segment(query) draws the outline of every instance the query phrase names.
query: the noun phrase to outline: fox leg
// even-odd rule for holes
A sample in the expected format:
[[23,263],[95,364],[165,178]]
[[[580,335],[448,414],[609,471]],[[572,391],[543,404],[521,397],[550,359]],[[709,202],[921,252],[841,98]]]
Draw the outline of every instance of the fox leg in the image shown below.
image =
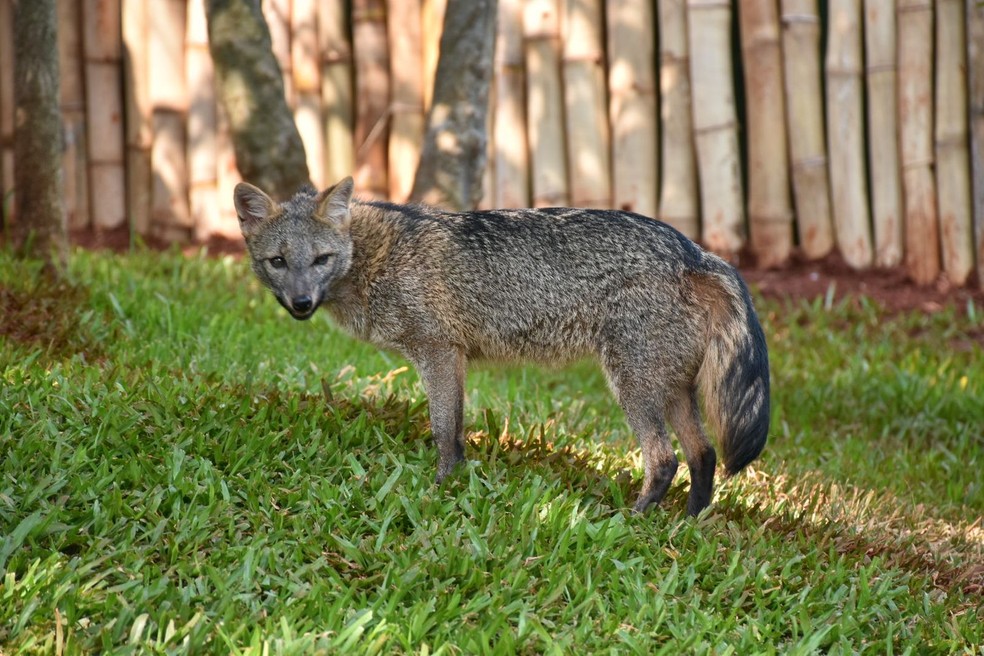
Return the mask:
[[670,405],[669,420],[677,435],[685,455],[690,472],[691,484],[687,506],[688,514],[695,517],[704,508],[709,505],[712,495],[716,461],[716,454],[701,425],[696,390],[692,387],[681,392]]
[[605,367],[611,384],[630,426],[636,434],[643,456],[644,477],[642,489],[634,506],[634,512],[641,513],[651,505],[659,503],[665,495],[677,471],[678,462],[667,432],[663,412],[663,390],[641,389],[640,382],[648,378],[650,382],[656,380],[637,371],[615,373],[610,365]]
[[431,347],[408,354],[414,363],[423,382],[428,397],[432,432],[437,445],[439,457],[436,480],[440,482],[449,475],[455,466],[464,460],[463,405],[465,370],[465,356],[454,347]]

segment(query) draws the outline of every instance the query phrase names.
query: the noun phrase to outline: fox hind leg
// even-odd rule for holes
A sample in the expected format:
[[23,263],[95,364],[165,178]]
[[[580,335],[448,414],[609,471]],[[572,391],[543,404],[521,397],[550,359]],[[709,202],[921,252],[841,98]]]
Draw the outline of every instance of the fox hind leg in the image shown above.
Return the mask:
[[642,452],[644,473],[642,489],[633,508],[636,513],[643,513],[651,504],[658,504],[664,497],[677,471],[678,462],[666,429],[661,390],[642,390],[638,381],[648,378],[638,373],[617,376],[609,369],[609,377],[619,402],[630,426],[636,434]]
[[691,483],[687,507],[688,514],[695,516],[709,504],[712,496],[716,461],[716,454],[701,425],[696,389],[691,387],[679,393],[669,407],[669,420],[677,435],[685,455],[690,473]]

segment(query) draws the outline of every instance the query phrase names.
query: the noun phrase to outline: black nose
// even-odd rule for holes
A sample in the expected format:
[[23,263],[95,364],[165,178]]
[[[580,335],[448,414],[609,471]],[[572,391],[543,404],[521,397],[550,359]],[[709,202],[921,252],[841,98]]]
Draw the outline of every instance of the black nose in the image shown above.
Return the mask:
[[300,312],[307,312],[312,309],[313,304],[312,297],[305,295],[292,298],[292,305],[295,311]]

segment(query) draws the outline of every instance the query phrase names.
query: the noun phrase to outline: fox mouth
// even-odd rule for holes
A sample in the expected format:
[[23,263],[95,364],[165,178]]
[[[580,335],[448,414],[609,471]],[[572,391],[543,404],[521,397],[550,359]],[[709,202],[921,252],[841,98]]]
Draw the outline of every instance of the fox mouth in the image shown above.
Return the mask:
[[292,309],[288,309],[288,310],[293,318],[300,321],[304,321],[310,319],[314,314],[317,308],[314,308],[310,310],[305,312],[299,312]]
[[299,307],[289,299],[281,298],[277,297],[281,304],[290,314],[295,320],[304,321],[310,319],[318,309],[320,302],[313,302],[309,299]]

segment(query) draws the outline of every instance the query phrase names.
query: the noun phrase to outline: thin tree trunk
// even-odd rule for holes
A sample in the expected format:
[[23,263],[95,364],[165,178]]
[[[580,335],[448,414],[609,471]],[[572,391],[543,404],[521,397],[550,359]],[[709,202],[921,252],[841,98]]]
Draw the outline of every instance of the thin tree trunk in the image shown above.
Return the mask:
[[935,183],[933,173],[933,118],[932,97],[933,31],[933,8],[930,0],[899,0],[897,7],[898,38],[900,153],[903,175],[907,267],[912,278],[918,284],[926,285],[935,281],[940,272],[939,241]]
[[303,144],[285,99],[282,74],[272,51],[270,34],[260,10],[259,0],[207,0],[206,9],[209,33],[209,45],[215,67],[217,92],[227,119],[236,154],[237,165],[243,178],[279,198],[289,197],[300,187],[310,182]]
[[686,0],[660,0],[658,4],[659,16],[660,60],[661,135],[662,179],[658,218],[669,223],[691,239],[698,239],[700,234],[698,197],[694,143],[689,62],[689,45],[687,35]]
[[740,4],[739,14],[744,65],[748,131],[748,209],[751,244],[759,267],[766,268],[778,266],[788,261],[793,242],[792,213],[790,206],[782,57],[777,3],[772,0],[747,0]]
[[14,147],[16,163],[15,180],[22,220],[18,225],[18,240],[21,245],[30,247],[29,255],[40,257],[55,271],[63,271],[67,265],[68,249],[67,228],[61,202],[60,160],[59,79],[55,0],[18,1],[14,8],[15,45],[15,80],[17,119]]
[[889,267],[901,264],[903,253],[902,193],[898,148],[896,36],[894,0],[864,0],[867,101],[868,159],[870,169],[875,250],[875,262],[878,266]]
[[568,146],[568,167],[570,179],[570,202],[577,207],[611,207],[610,155],[605,74],[603,7],[600,0],[564,0],[562,19],[563,35],[563,71],[565,112]]
[[530,206],[528,143],[524,102],[525,76],[522,32],[523,16],[522,0],[498,0],[498,26],[495,51],[495,87],[493,120],[494,178],[493,205],[497,207],[526,207]]
[[353,97],[352,49],[346,2],[318,2],[319,35],[320,51],[322,59],[322,106],[324,114],[324,132],[326,141],[325,156],[325,179],[327,184],[333,184],[354,172],[353,118],[354,114]]
[[86,159],[85,105],[81,7],[77,1],[67,2],[57,2],[58,20],[58,42],[60,85],[60,104],[64,143],[62,156],[63,178],[63,201],[69,229],[77,229],[89,227],[88,190],[88,175]]
[[861,41],[862,12],[859,0],[831,0],[829,4],[830,18],[826,65],[827,87],[827,114],[830,157],[830,176],[832,203],[838,247],[846,262],[855,269],[871,266],[873,258],[869,217],[863,138],[862,46]]
[[738,145],[736,108],[734,95],[731,36],[732,32],[732,7],[730,2],[715,0],[688,0],[688,38],[695,46],[691,52],[691,76],[693,92],[694,127],[701,195],[702,221],[702,239],[709,248],[730,258],[735,257],[745,241],[743,198]]
[[486,163],[487,121],[495,32],[496,0],[473,0],[449,3],[446,13],[432,104],[428,114],[425,140],[411,195],[412,200],[461,209],[473,208],[482,196],[482,174]]
[[820,60],[820,22],[816,0],[782,0],[783,47],[788,133],[795,208],[800,248],[808,259],[822,258],[833,249],[834,237],[831,217],[827,154],[821,85],[822,79]]
[[956,285],[964,285],[974,266],[974,254],[971,209],[967,120],[966,36],[963,0],[936,0],[936,87],[935,144],[938,209],[943,268],[950,282]]
[[612,190],[614,206],[652,217],[656,215],[658,206],[659,172],[659,157],[657,112],[653,8],[650,0],[627,0],[606,3],[607,17],[608,79],[612,150]]
[[968,23],[967,28],[968,63],[969,115],[971,151],[971,163],[973,183],[973,218],[975,229],[975,245],[978,281],[979,287],[984,287],[984,6],[977,0],[967,0]]

